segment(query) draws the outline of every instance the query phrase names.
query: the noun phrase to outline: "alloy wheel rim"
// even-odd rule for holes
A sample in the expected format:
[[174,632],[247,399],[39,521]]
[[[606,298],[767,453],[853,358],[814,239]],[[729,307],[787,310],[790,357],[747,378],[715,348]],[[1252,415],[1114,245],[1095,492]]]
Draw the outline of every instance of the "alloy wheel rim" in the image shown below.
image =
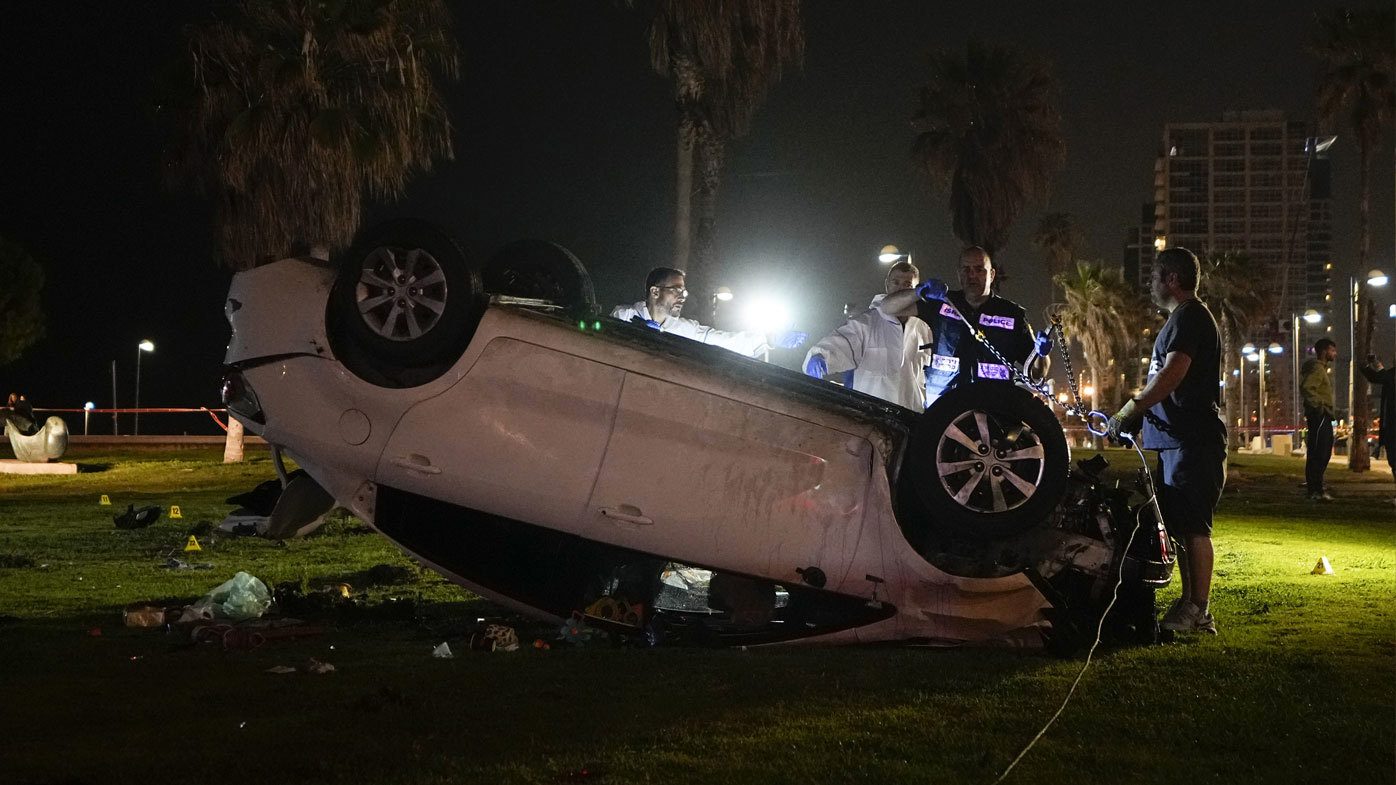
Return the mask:
[[1045,450],[1041,439],[1028,425],[1014,418],[1006,420],[984,411],[970,410],[957,417],[942,434],[936,447],[936,463],[938,480],[948,495],[965,509],[984,514],[1004,513],[1026,504],[1036,493],[1045,471]]
[[386,339],[399,342],[415,340],[429,332],[438,324],[445,309],[448,292],[447,282],[441,264],[428,252],[421,249],[406,249],[378,247],[364,258],[355,291],[356,308],[365,325],[375,334]]

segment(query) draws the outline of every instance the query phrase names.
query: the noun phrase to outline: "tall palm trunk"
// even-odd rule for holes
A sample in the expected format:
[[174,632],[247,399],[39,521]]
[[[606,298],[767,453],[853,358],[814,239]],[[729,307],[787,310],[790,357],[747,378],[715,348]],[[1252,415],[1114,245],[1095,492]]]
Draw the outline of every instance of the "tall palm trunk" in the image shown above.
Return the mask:
[[675,223],[673,265],[676,269],[688,270],[691,263],[692,235],[692,207],[695,162],[700,126],[698,108],[703,96],[704,82],[697,63],[688,56],[675,56],[672,62],[675,84],[675,100],[679,115],[676,152]]
[[688,270],[691,245],[691,214],[695,149],[695,128],[690,118],[681,115],[678,127],[676,170],[674,245],[673,254],[673,267],[682,270]]
[[[689,287],[693,291],[706,293],[712,290],[710,278],[717,259],[717,214],[722,172],[725,160],[726,142],[718,135],[707,130],[699,132],[696,142],[696,176],[692,196],[694,216],[694,230],[688,272]],[[706,319],[711,300],[703,295],[689,302],[697,307],[697,313]]]
[[[1231,446],[1238,449],[1241,445],[1238,425],[1238,411],[1243,408],[1244,402],[1240,400],[1240,386],[1231,380],[1224,388],[1224,403],[1226,424]],[[1232,379],[1240,377],[1230,377],[1229,358],[1237,355],[1235,329],[1231,319],[1224,315],[1220,318],[1222,357],[1222,372],[1225,378]]]
[[225,442],[224,463],[241,462],[244,458],[244,428],[241,422],[230,416],[228,420],[228,427]]
[[[1369,181],[1370,145],[1359,139],[1359,246],[1357,278],[1358,284],[1358,312],[1361,323],[1356,326],[1350,368],[1355,368],[1356,363],[1363,362],[1370,351],[1373,322],[1373,304],[1367,296],[1366,278],[1370,261],[1370,227],[1369,223],[1370,193]],[[1370,469],[1370,457],[1366,438],[1370,425],[1368,406],[1369,385],[1365,377],[1350,370],[1353,381],[1351,399],[1349,403],[1353,427],[1349,443],[1349,469],[1353,472],[1364,472]]]

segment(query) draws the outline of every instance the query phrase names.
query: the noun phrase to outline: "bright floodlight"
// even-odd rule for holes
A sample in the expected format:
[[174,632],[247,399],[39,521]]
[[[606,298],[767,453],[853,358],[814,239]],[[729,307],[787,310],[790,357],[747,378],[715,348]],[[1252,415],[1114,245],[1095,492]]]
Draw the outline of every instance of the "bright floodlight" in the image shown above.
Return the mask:
[[889,264],[898,261],[903,256],[895,245],[886,245],[880,250],[878,258],[881,263]]
[[748,301],[743,313],[744,320],[750,329],[767,333],[773,333],[781,331],[787,328],[791,322],[791,316],[788,308],[784,303],[771,299],[759,298]]
[[1154,246],[1156,251],[1164,251],[1167,247],[1167,241],[1165,236],[1157,236],[1154,240]]
[[1245,355],[1245,359],[1252,362],[1258,362],[1261,356],[1258,352],[1254,352],[1249,354]]
[[1087,385],[1082,388],[1081,392],[1084,396],[1092,398],[1094,397],[1094,390],[1093,386]]
[[142,340],[138,345],[139,350],[146,352],[153,352],[155,349],[155,345],[152,341],[148,340]]
[[715,300],[724,302],[731,301],[734,297],[734,295],[730,288],[723,286],[719,286],[714,292],[713,296]]
[[1389,306],[1388,312],[1388,316],[1392,318],[1396,318],[1396,303]]
[[1367,283],[1372,286],[1379,287],[1385,286],[1388,282],[1388,277],[1385,273],[1378,269],[1371,269],[1368,274]]
[[1322,314],[1314,309],[1307,309],[1302,317],[1305,322],[1311,324],[1315,324],[1322,321]]
[[83,408],[86,410],[90,410],[95,409],[95,403],[90,401],[84,404]]
[[1250,343],[1246,343],[1241,350],[1244,355],[1248,355],[1255,354],[1257,350],[1254,344]]
[[1278,354],[1283,353],[1284,347],[1280,344],[1276,342],[1271,342],[1267,348],[1268,351],[1272,354]]

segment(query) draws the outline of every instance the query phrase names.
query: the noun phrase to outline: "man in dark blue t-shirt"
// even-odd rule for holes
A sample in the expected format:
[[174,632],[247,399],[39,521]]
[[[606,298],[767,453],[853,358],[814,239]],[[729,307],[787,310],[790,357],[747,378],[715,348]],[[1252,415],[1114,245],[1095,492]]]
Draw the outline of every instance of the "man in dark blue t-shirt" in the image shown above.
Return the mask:
[[1180,544],[1182,595],[1162,618],[1161,627],[1176,632],[1202,631],[1216,634],[1216,624],[1208,608],[1214,557],[1211,535],[1213,510],[1220,498],[1226,477],[1226,431],[1220,416],[1220,345],[1216,321],[1205,305],[1195,295],[1201,269],[1196,257],[1185,248],[1171,248],[1158,255],[1151,274],[1151,295],[1155,304],[1171,313],[1153,346],[1148,384],[1110,420],[1110,437],[1118,441],[1121,434],[1137,433],[1140,447],[1159,451],[1158,501],[1171,537]]

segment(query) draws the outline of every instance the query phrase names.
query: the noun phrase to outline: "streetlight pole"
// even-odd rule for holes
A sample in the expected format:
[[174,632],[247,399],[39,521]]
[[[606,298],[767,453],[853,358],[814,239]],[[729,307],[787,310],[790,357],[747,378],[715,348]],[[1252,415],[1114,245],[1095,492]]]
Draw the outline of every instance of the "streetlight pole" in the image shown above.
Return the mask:
[[134,418],[133,435],[139,435],[139,413],[140,405],[139,401],[140,381],[141,355],[146,352],[153,352],[155,348],[154,343],[147,339],[141,341],[138,345],[136,368],[136,372],[134,406]]
[[1283,345],[1272,341],[1264,351],[1258,350],[1259,358],[1259,369],[1260,373],[1258,398],[1260,443],[1262,453],[1266,450],[1265,431],[1265,354],[1282,354],[1284,350]]
[[111,364],[112,401],[113,435],[119,435],[118,405],[117,398],[117,383],[116,362],[114,359]]
[[1245,360],[1258,361],[1257,350],[1253,344],[1247,343],[1240,350],[1240,360],[1239,367],[1241,379],[1240,390],[1241,418],[1240,433],[1242,441],[1249,449],[1248,430],[1248,412],[1247,403],[1244,392],[1244,381],[1246,374]]
[[[1291,313],[1292,322],[1293,354],[1292,361],[1293,413],[1296,432],[1303,427],[1304,420],[1302,409],[1300,386],[1300,358],[1302,354],[1300,336],[1300,314]],[[1303,322],[1309,324],[1316,324],[1322,321],[1322,315],[1316,310],[1311,308],[1305,311],[1302,317]]]
[[1264,453],[1266,448],[1265,435],[1265,356],[1266,352],[1258,351],[1259,359],[1258,404],[1258,430],[1260,442],[1260,451]]
[[1245,361],[1245,355],[1243,351],[1240,354],[1238,366],[1238,379],[1239,417],[1236,425],[1238,434],[1242,442],[1245,443],[1245,431],[1244,426],[1245,420],[1246,404],[1244,390],[1244,382],[1246,374]]

